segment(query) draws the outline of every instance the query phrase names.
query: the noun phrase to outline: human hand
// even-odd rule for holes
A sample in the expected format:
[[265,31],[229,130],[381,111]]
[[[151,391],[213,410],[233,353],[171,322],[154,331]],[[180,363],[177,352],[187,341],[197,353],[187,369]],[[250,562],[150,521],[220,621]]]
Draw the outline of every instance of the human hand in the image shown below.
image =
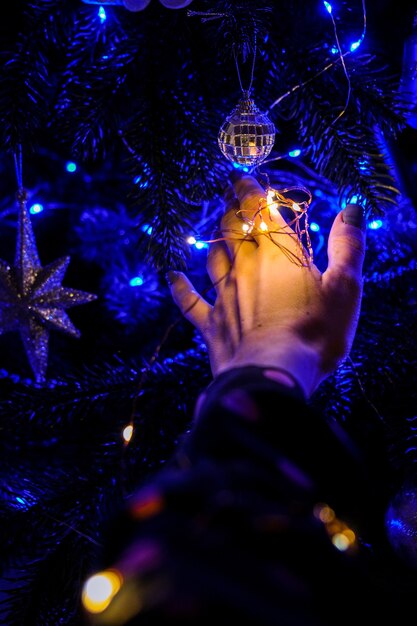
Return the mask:
[[[267,200],[265,191],[254,177],[245,175],[236,179],[225,196],[227,207],[220,226],[224,239],[210,244],[207,260],[207,271],[217,294],[213,305],[196,291],[187,277],[181,272],[169,272],[167,276],[173,299],[185,317],[200,331],[208,349],[213,377],[231,368],[253,365],[277,368],[297,381],[308,399],[322,381],[332,373],[349,354],[356,332],[360,311],[363,286],[362,271],[365,252],[366,235],[363,209],[358,205],[349,205],[335,217],[328,239],[328,267],[322,274],[314,263],[310,263],[298,236],[279,212],[273,223],[261,213],[270,228],[268,235],[259,229],[259,205]],[[244,235],[242,228],[242,215],[254,218],[256,228],[248,235]]]

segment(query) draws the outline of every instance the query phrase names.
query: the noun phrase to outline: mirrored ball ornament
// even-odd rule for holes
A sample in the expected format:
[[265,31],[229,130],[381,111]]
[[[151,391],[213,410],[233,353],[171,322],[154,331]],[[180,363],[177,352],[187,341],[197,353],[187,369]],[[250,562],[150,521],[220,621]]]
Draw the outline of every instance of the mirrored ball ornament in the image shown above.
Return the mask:
[[275,140],[275,126],[266,114],[262,113],[247,93],[242,98],[221,126],[218,135],[218,144],[221,151],[228,160],[239,165],[254,166],[258,165],[271,153]]

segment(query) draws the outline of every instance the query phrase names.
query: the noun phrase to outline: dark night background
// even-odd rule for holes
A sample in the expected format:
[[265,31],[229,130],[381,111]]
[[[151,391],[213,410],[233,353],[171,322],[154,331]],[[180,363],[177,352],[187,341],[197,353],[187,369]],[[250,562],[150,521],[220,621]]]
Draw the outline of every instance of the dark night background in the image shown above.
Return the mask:
[[[256,49],[252,96],[261,111],[267,111],[277,131],[270,157],[254,171],[277,187],[294,184],[308,187],[314,196],[308,212],[316,264],[325,269],[327,233],[337,211],[354,197],[367,208],[368,241],[362,314],[351,356],[318,390],[311,401],[330,420],[339,421],[357,438],[376,467],[387,458],[386,498],[396,504],[386,526],[393,546],[406,561],[417,567],[416,412],[417,53],[416,6],[396,0],[334,1],[332,13],[343,53],[361,36],[366,7],[366,33],[358,48],[344,58],[351,88],[349,104],[336,124],[331,124],[345,104],[348,84],[337,50],[332,22],[321,1],[192,1],[187,8],[169,9],[156,0],[140,11],[129,10],[121,3],[96,4],[75,0],[14,1],[1,19],[0,166],[0,494],[1,561],[3,568],[1,624],[39,626],[80,624],[79,592],[84,580],[94,570],[102,525],[142,481],[164,464],[189,426],[196,395],[211,380],[205,345],[173,305],[164,277],[167,269],[182,269],[211,297],[205,266],[206,243],[222,211],[222,190],[234,165],[221,154],[216,140],[220,126],[241,97],[234,52],[246,85]],[[42,267],[69,256],[68,267],[48,296],[55,304],[62,331],[35,316],[28,300],[17,297],[7,278],[22,273],[22,259],[16,254],[19,211],[16,192],[23,186],[35,241],[23,243],[23,258],[38,256]],[[54,299],[62,287],[95,296],[86,302]],[[43,369],[39,338],[50,339]],[[126,424],[135,428],[129,444],[121,436]],[[278,106],[270,106],[285,93]]]

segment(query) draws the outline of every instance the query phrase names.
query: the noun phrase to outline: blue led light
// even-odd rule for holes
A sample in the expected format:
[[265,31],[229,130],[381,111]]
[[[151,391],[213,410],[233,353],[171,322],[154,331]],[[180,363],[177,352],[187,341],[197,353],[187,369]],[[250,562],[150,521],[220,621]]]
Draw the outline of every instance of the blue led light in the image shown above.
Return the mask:
[[70,173],[72,173],[76,171],[77,170],[77,166],[75,162],[69,161],[66,165],[66,170]]
[[203,249],[208,247],[208,244],[204,242],[198,241],[195,244],[195,248],[200,249],[198,250]]
[[369,229],[374,230],[378,229],[382,227],[383,223],[381,219],[376,219],[369,222],[368,227]]
[[44,209],[43,205],[39,204],[40,203],[35,203],[30,207],[29,212],[32,214],[37,214],[43,211]]
[[152,233],[152,226],[151,226],[147,224],[143,224],[141,228],[142,231],[149,235]]
[[143,277],[139,276],[136,276],[129,281],[130,286],[134,287],[143,285],[144,282]]
[[320,230],[320,226],[315,222],[311,222],[310,225],[310,230],[314,232],[318,232]]
[[331,51],[332,54],[337,54],[339,51],[337,47],[333,46],[330,51]]
[[100,19],[102,23],[107,19],[106,13],[104,7],[102,6],[100,6],[98,12],[98,16]]
[[36,504],[36,499],[30,494],[28,492],[24,491],[26,497],[20,496],[15,496],[15,501],[11,503],[13,507],[20,510],[25,511],[29,510],[29,508],[35,504]]
[[361,40],[357,40],[359,41],[353,42],[350,46],[350,51],[352,52],[356,50],[360,45],[361,44]]
[[333,13],[332,12],[332,7],[330,3],[325,0],[324,1],[324,5],[329,14]]
[[288,153],[288,156],[293,158],[297,157],[301,154],[301,150],[299,149],[294,149]]
[[133,180],[134,184],[138,185],[141,188],[147,188],[149,184],[150,183],[146,180],[142,181],[142,175],[137,175]]
[[239,163],[234,162],[233,165],[234,168],[244,170],[242,171],[248,172],[249,170],[249,168],[247,166],[239,164]]

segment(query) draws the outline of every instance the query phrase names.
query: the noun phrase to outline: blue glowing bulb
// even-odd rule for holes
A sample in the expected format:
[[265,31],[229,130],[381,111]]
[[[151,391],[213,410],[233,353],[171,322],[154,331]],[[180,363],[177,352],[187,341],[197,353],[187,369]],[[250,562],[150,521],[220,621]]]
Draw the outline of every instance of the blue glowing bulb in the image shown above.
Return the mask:
[[316,232],[318,232],[320,230],[320,226],[315,222],[311,222],[310,225],[310,227],[311,231]]
[[372,230],[375,230],[381,228],[383,224],[382,220],[378,219],[374,219],[376,220],[372,220],[368,225],[368,228]]
[[288,156],[293,158],[297,157],[301,154],[301,150],[299,149],[294,149],[288,153]]
[[247,172],[249,171],[249,167],[246,166],[236,162],[233,162],[233,167],[237,169],[241,169],[242,171]]
[[324,5],[329,14],[333,13],[332,12],[332,7],[330,3],[325,0],[324,1]]
[[143,285],[144,282],[143,277],[139,276],[136,276],[129,281],[130,286],[134,287]]
[[69,161],[66,165],[66,170],[70,173],[72,173],[76,171],[77,170],[77,166],[75,162]]
[[30,207],[29,212],[32,214],[37,214],[43,211],[44,209],[43,205],[39,204],[40,203],[35,203]]
[[107,17],[106,14],[105,10],[103,6],[100,6],[98,12],[98,16],[103,24]]

